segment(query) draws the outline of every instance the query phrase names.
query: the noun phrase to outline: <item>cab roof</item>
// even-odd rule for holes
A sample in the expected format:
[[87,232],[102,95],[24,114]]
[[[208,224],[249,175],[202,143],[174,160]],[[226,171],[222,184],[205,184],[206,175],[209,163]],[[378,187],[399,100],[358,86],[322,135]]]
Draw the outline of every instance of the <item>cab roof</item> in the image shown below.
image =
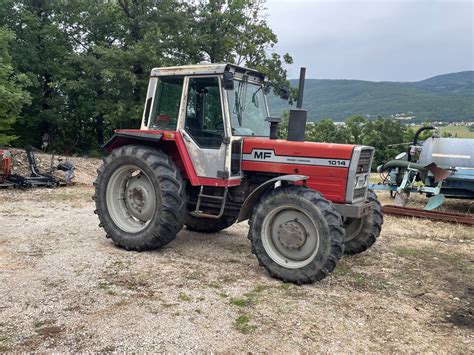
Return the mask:
[[265,76],[261,73],[255,70],[231,64],[226,63],[222,64],[212,64],[210,63],[208,64],[188,65],[180,66],[153,68],[151,72],[151,77],[164,76],[175,76],[198,75],[206,75],[221,74],[225,72],[231,72],[237,75],[247,75],[252,76],[262,81],[264,80]]

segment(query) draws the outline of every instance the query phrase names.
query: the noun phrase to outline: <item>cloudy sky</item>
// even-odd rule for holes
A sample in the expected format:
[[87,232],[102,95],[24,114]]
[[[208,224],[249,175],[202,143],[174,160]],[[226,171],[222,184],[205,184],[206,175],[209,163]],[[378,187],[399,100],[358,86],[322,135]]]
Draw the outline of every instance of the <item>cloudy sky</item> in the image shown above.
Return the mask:
[[373,0],[369,1],[353,0],[296,0],[267,0],[267,21],[280,39],[276,50],[280,53],[288,52],[293,56],[295,63],[289,69],[290,79],[298,76],[300,66],[306,66],[308,78],[349,79],[403,81],[415,81],[442,74],[467,70],[474,70],[474,0]]

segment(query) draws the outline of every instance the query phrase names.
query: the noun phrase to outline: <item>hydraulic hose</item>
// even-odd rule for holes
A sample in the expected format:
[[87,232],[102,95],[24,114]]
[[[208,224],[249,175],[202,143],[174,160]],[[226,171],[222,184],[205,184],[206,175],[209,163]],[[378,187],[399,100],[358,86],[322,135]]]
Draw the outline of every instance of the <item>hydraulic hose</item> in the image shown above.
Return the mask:
[[[423,131],[428,130],[437,129],[433,126],[425,126],[420,128],[419,128],[415,134],[413,144],[413,146],[416,146],[418,142],[418,139],[420,135]],[[409,147],[407,153],[408,161],[411,162],[412,158],[410,153],[411,147]]]
[[423,165],[402,160],[391,160],[383,165],[381,171],[386,171],[395,168],[403,168],[408,169],[406,168],[411,168],[419,170],[427,170]]

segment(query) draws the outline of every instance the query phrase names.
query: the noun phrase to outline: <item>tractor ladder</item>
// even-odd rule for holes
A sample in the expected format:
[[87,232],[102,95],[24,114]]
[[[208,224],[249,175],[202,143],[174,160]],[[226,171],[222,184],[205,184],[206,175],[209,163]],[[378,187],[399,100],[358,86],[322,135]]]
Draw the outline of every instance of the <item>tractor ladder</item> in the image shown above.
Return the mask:
[[[201,186],[195,210],[189,214],[195,217],[208,218],[217,219],[223,216],[225,208],[227,197],[228,191],[228,187],[224,187],[223,194],[222,196],[210,195],[204,193],[204,186]],[[205,200],[220,201],[220,207],[219,212],[217,215],[204,212],[200,210],[202,201]]]

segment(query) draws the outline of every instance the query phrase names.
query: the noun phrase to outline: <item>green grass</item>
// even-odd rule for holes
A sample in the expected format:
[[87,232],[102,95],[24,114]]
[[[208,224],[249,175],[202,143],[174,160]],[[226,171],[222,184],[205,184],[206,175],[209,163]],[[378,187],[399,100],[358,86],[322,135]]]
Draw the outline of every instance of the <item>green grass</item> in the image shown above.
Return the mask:
[[231,298],[229,301],[230,304],[240,307],[244,307],[248,306],[252,303],[250,299],[248,298]]
[[397,250],[396,248],[396,253],[398,256],[405,257],[412,257],[417,255],[418,253],[417,249],[411,248],[398,248]]
[[257,328],[257,326],[253,324],[250,324],[250,317],[244,314],[242,314],[236,318],[233,324],[234,328],[238,330],[240,332],[244,334],[248,334],[254,332]]
[[100,289],[104,290],[108,290],[111,286],[108,282],[99,282],[97,286]]
[[205,285],[211,288],[220,289],[222,288],[222,286],[219,282],[215,281],[213,281]]
[[184,293],[180,293],[180,296],[179,294],[178,299],[181,301],[189,302],[193,299],[188,295],[187,295]]

